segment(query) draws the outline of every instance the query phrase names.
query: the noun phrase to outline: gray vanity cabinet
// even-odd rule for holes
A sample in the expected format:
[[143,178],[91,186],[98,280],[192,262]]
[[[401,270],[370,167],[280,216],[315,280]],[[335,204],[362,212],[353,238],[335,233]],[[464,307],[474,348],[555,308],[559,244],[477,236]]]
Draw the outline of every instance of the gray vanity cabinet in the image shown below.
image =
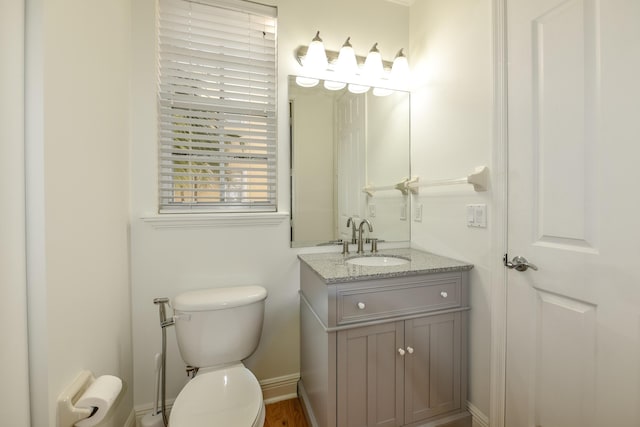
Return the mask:
[[410,424],[460,409],[460,378],[461,313],[448,313],[344,330],[337,333],[337,426],[368,426],[393,427]]
[[468,295],[468,268],[451,271],[344,282],[328,282],[302,261],[301,266],[301,336],[301,378],[298,390],[312,427],[372,427],[427,426],[466,427],[471,425],[471,415],[465,410],[466,394],[466,350]]
[[403,346],[404,336],[404,322],[393,322],[378,325],[349,329],[337,333],[337,426],[368,426],[395,427],[403,424],[404,402],[403,398],[404,376],[404,363],[396,351]]
[[404,357],[405,365],[405,425],[461,409],[461,320],[462,316],[460,312],[436,315],[409,320],[405,322],[405,347],[407,351]]

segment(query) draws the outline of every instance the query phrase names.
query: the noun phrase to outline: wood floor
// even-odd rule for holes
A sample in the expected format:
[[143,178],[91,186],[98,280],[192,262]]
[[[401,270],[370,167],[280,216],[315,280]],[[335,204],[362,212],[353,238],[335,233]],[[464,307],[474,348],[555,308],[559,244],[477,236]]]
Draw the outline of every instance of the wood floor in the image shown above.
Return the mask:
[[310,427],[307,422],[299,399],[291,399],[266,405],[266,417],[264,427]]

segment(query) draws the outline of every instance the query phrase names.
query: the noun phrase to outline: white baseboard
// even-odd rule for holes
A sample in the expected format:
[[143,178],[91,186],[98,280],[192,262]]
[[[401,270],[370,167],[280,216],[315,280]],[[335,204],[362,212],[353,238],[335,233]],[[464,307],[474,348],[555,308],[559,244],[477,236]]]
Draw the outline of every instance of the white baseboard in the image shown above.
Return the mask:
[[124,427],[136,427],[136,420],[135,411],[136,410],[132,409],[126,421],[125,422]]
[[[300,377],[299,373],[295,373],[289,375],[263,380],[259,382],[261,387],[265,404],[273,403],[297,397],[297,383]],[[143,404],[135,407],[131,417],[131,423],[128,419],[125,427],[131,427],[140,426],[141,420],[145,415],[152,412],[154,408],[154,404]],[[175,400],[176,399],[167,399],[166,407],[168,415]]]
[[297,383],[300,378],[300,374],[297,373],[260,381],[260,383],[262,390],[265,404],[268,404],[297,397]]
[[467,409],[472,416],[472,427],[489,427],[489,420],[487,416],[479,410],[476,406],[471,403],[466,401]]

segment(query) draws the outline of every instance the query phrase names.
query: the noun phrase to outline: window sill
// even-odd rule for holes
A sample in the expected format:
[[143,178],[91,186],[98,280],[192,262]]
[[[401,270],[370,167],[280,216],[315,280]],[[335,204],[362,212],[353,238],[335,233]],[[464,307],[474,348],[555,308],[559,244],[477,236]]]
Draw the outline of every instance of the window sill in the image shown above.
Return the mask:
[[287,212],[249,213],[217,214],[154,214],[141,217],[140,219],[155,228],[187,228],[230,227],[276,226],[289,219],[291,215]]

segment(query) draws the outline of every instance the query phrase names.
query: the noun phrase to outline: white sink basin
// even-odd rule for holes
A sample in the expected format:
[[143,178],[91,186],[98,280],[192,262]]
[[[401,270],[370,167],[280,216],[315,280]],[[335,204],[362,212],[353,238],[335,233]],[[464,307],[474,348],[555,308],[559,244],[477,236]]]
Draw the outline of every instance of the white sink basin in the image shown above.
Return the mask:
[[398,266],[411,262],[407,259],[398,257],[386,256],[363,256],[351,258],[346,260],[346,263],[359,266],[382,267]]

